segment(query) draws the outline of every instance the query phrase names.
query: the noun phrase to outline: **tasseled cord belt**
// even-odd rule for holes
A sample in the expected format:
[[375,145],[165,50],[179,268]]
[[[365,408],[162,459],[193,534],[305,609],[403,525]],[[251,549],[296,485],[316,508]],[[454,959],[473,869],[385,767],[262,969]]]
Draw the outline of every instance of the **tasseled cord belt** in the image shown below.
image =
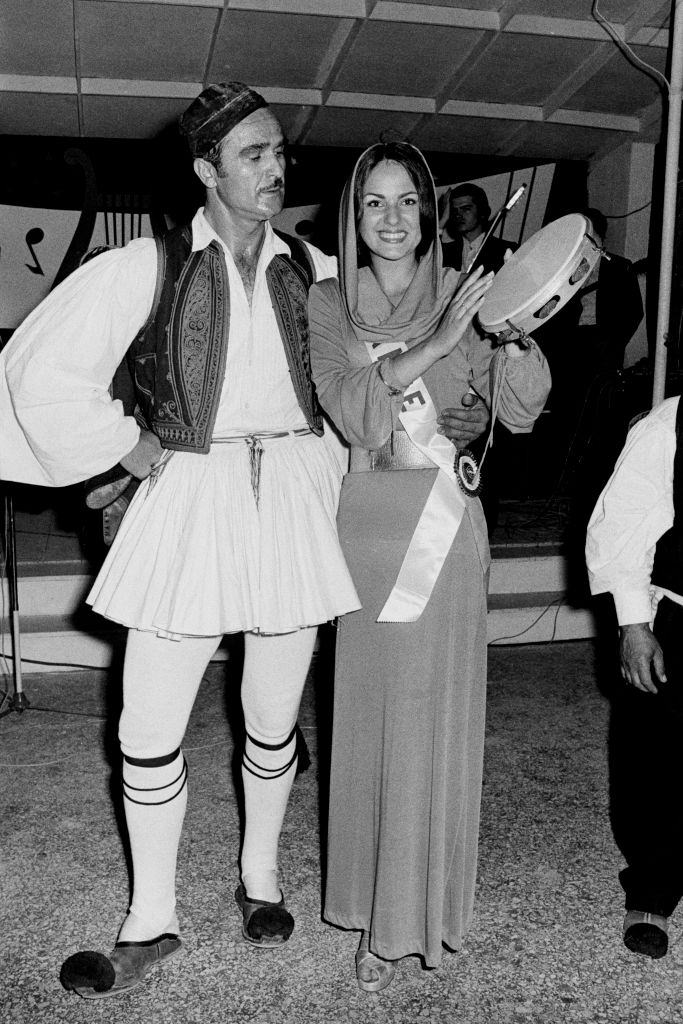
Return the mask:
[[272,439],[290,436],[302,436],[312,433],[309,427],[278,431],[263,431],[256,433],[226,437],[212,438],[212,444],[219,444],[244,442],[247,446],[249,455],[251,484],[257,507],[259,503],[260,488],[261,463],[264,450],[262,439]]

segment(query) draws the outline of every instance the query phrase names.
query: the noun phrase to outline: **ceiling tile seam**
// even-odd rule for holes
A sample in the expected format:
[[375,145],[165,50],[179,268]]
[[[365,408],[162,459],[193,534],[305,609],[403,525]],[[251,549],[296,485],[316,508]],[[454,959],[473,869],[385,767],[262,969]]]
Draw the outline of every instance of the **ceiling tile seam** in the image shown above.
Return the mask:
[[[111,3],[124,3],[150,6],[154,4],[168,6],[213,8],[219,10],[243,10],[258,13],[310,14],[336,18],[365,18],[367,13],[365,0],[334,0],[334,9],[331,9],[330,0],[106,0]],[[100,0],[78,0],[82,4],[102,1]]]
[[85,78],[81,79],[81,90],[84,95],[115,96],[145,98],[185,98],[194,99],[203,88],[203,83],[144,81],[128,79],[106,79]]
[[483,61],[487,53],[499,39],[499,33],[482,33],[470,49],[454,74],[446,80],[445,84],[437,93],[435,100],[437,110],[452,98],[453,92],[473,73]]
[[[224,4],[224,0],[105,0],[109,3],[127,3],[131,5],[148,5],[152,4],[167,6],[202,7],[211,8],[221,8]],[[77,0],[81,5],[85,5],[89,3],[101,2],[101,0]]]
[[435,5],[395,2],[391,0],[379,0],[369,17],[369,21],[385,21],[399,23],[409,23],[491,30],[498,31],[500,26],[498,15],[493,11],[481,11]]
[[321,89],[324,102],[331,92],[339,70],[357,37],[362,25],[362,21],[349,19],[342,22],[334,31],[328,47],[318,69],[317,74],[316,86]]
[[555,110],[550,116],[545,116],[543,108],[535,106],[470,102],[464,101],[450,101],[438,111],[438,115],[477,117],[513,121],[522,121],[542,123],[575,125],[638,133],[641,126],[639,118],[611,114],[599,111],[588,111],[565,108]]
[[[604,29],[596,22],[514,13],[504,20],[496,12],[482,12],[466,9],[380,0],[367,20],[400,23],[412,23],[437,26],[456,27],[513,34],[538,35],[555,38],[604,40]],[[668,47],[668,32],[660,29],[654,37],[648,34],[646,28],[641,28],[634,36],[634,41],[640,45],[664,48]],[[626,28],[622,25],[614,25],[623,37]]]
[[[671,7],[669,0],[640,0],[633,14],[627,20],[625,28],[626,34],[626,38],[630,41],[639,29],[643,27],[654,27],[650,19],[657,17],[661,19],[662,15],[666,18],[670,13]],[[662,28],[662,21],[660,20],[656,27]]]
[[366,18],[365,0],[335,0],[332,5],[329,0],[225,0],[225,8],[232,10],[247,10],[259,13],[268,13],[310,15],[319,15],[334,18]]
[[654,29],[646,27],[642,27],[630,37],[628,41],[632,45],[650,46],[654,48],[668,49],[670,34],[668,30],[664,29]]
[[405,112],[436,113],[435,101],[428,97],[417,97],[332,91],[324,106],[331,107],[388,110]]
[[432,120],[432,115],[428,114],[421,114],[412,126],[408,134],[408,141],[412,141],[420,136],[428,127]]
[[543,120],[547,123],[602,128],[607,130],[639,133],[641,128],[640,118],[598,112],[580,111],[568,109],[559,109]]
[[317,89],[276,87],[270,86],[261,86],[257,83],[252,87],[263,96],[269,104],[323,106],[323,101],[321,91]]
[[503,31],[505,27],[509,22],[518,12],[522,0],[508,0],[504,2],[498,11],[499,25],[499,31]]
[[531,126],[529,122],[517,125],[509,132],[504,137],[495,151],[495,155],[500,155],[507,156],[511,155],[528,134]]
[[325,108],[321,105],[307,109],[304,108],[296,115],[291,133],[288,133],[288,143],[298,145],[306,145],[306,139],[311,131],[314,127],[320,112]]
[[543,105],[544,117],[548,117],[566,101],[578,92],[584,85],[598,74],[602,68],[606,66],[614,54],[614,44],[610,41],[604,41],[599,44],[593,50],[579,65],[545,100]]
[[471,116],[495,119],[529,121],[543,121],[543,115],[541,106],[518,104],[502,104],[472,101],[449,100],[437,111],[437,115],[454,116]]
[[[388,95],[334,92],[325,101],[320,90],[308,89],[287,89],[272,87],[257,87],[267,101],[272,104],[369,109],[409,113],[415,113],[579,125],[638,133],[641,126],[641,119],[595,111],[584,111],[561,108],[545,117],[543,108],[529,105],[488,103],[450,100],[437,110],[434,100],[424,97],[393,96]],[[201,91],[202,83],[184,83],[83,78],[80,83],[83,96],[113,96],[137,98],[173,98],[192,99]],[[0,89],[8,92],[76,94],[78,85],[75,79],[26,76],[0,76]]]
[[[504,31],[513,34],[536,35],[565,38],[590,39],[604,40],[605,30],[598,23],[591,21],[584,21],[524,14],[517,14],[507,22]],[[623,35],[624,29],[623,25],[614,25],[615,29]]]
[[76,105],[78,132],[79,137],[85,136],[86,132],[85,116],[82,99],[81,90],[81,77],[80,42],[77,7],[76,0],[72,0],[72,17],[74,60],[74,66],[77,90],[76,97]]
[[208,84],[210,79],[209,72],[212,66],[216,46],[218,37],[222,24],[225,11],[221,8],[217,13],[208,50],[204,68],[203,80],[203,84]]
[[78,91],[78,85],[76,77],[54,76],[0,75],[0,91],[5,92],[39,93],[77,95]]
[[661,100],[659,98],[641,110],[639,118],[642,130],[646,130],[660,122],[662,118],[662,105]]

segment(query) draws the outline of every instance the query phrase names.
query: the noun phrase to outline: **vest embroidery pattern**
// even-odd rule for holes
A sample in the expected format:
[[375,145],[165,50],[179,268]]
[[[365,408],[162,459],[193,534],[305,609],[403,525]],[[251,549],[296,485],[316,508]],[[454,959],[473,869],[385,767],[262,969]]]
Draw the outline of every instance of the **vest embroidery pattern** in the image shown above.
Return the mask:
[[[216,343],[226,336],[229,319],[229,298],[219,252],[209,246],[205,252],[192,254],[182,274],[176,290],[171,319],[171,343],[169,347],[169,381],[178,401],[168,400],[154,412],[157,419],[190,425],[196,429],[195,437],[204,437],[213,412],[213,398],[220,389],[225,364],[226,344]],[[186,429],[176,427],[169,439],[186,442],[193,439]],[[162,440],[167,437],[165,430]]]
[[292,382],[298,401],[309,422],[321,428],[322,418],[311,391],[310,342],[307,305],[308,293],[308,284],[304,271],[290,260],[276,256],[268,267],[267,280],[274,310],[285,349]]

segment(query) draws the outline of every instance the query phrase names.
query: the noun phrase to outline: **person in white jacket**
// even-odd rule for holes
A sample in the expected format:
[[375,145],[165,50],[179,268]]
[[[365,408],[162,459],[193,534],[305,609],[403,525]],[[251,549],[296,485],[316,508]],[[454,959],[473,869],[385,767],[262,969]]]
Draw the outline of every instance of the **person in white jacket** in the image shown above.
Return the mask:
[[656,959],[666,954],[668,946],[668,921],[683,893],[683,830],[680,806],[683,795],[683,751],[680,740],[683,723],[683,468],[682,409],[678,397],[663,402],[632,427],[612,475],[599,498],[588,526],[585,550],[592,594],[611,593],[619,626],[620,668],[626,686],[614,696],[610,742],[612,824],[617,842],[628,864],[619,876],[625,892],[624,943],[633,952]]

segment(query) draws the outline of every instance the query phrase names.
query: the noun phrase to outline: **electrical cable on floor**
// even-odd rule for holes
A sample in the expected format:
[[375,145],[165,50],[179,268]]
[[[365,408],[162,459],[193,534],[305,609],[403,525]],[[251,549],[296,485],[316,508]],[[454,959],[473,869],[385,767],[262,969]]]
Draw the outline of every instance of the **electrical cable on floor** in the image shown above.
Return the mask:
[[[74,668],[87,670],[100,671],[104,671],[108,670],[108,666],[97,665],[90,665],[78,663],[58,662],[28,658],[22,655],[21,661],[30,664],[34,664],[55,667]],[[14,661],[13,655],[7,653],[0,648],[0,659]]]
[[24,710],[31,711],[36,711],[71,716],[85,717],[103,721],[107,719],[107,716],[88,712],[82,712],[69,710],[65,710],[61,708],[51,708],[32,704]]
[[551,640],[555,638],[556,632],[557,620],[560,609],[564,602],[564,595],[550,602],[533,621],[523,630],[516,634],[506,636],[498,637],[489,642],[488,646],[494,646],[500,644],[505,641],[519,638],[529,632],[552,607],[557,603],[557,607]]
[[[56,760],[34,763],[24,763],[0,762],[0,768],[10,769],[13,768],[31,768],[51,766],[75,762],[77,765],[79,761],[74,755]],[[182,746],[183,753],[191,753],[212,748],[219,747],[227,748],[229,745],[227,740],[220,740],[212,743],[195,746]],[[80,764],[100,764],[100,762],[89,762],[85,760]]]
[[34,763],[0,763],[0,768],[10,769],[13,768],[39,768],[64,764],[74,760],[73,758],[65,758],[56,760]]

